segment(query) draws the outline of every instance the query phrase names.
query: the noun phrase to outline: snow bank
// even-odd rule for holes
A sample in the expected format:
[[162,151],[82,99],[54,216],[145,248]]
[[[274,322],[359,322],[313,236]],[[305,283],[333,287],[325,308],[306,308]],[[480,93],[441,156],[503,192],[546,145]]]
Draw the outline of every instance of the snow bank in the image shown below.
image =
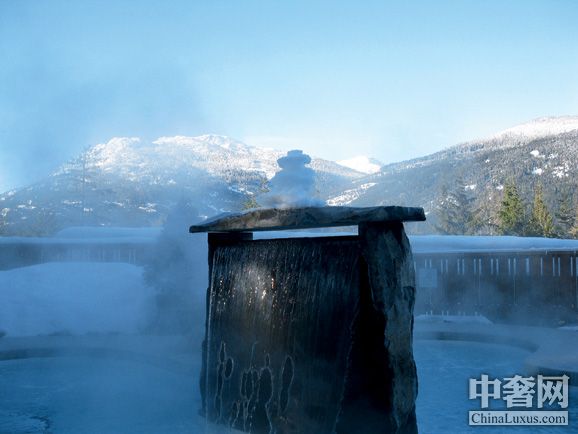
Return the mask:
[[482,315],[477,315],[473,316],[469,315],[417,315],[414,320],[415,322],[424,323],[449,323],[470,324],[474,323],[479,324],[493,324],[489,319]]
[[143,329],[151,312],[154,291],[143,282],[142,268],[133,265],[117,263],[48,263],[0,272],[0,329],[10,336],[25,336],[61,333],[81,334],[92,333],[137,333]]

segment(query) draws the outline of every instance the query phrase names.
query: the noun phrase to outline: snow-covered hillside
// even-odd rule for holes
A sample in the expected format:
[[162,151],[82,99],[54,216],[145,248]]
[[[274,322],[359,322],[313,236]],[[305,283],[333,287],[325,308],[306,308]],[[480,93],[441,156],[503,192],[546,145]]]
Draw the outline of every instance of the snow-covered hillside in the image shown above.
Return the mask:
[[[441,202],[442,191],[454,189],[459,182],[474,201],[474,206],[485,209],[491,214],[499,204],[505,183],[514,180],[519,187],[522,195],[527,201],[531,201],[534,186],[539,185],[543,187],[546,202],[554,212],[557,208],[560,191],[576,191],[578,187],[578,116],[541,118],[516,126],[485,139],[475,140],[449,147],[441,151],[419,158],[383,166],[379,172],[352,181],[351,185],[326,201],[332,205],[372,206],[393,204],[424,207],[428,216],[428,223],[418,226],[429,233],[435,229],[428,225],[435,222],[437,208]],[[574,203],[574,210],[578,204]]]
[[[135,137],[118,137],[92,147],[63,166],[48,178],[36,184],[0,195],[0,234],[42,235],[64,227],[76,225],[148,226],[161,224],[172,207],[179,202],[192,203],[201,216],[210,216],[221,212],[238,210],[261,194],[269,180],[279,169],[276,161],[285,153],[276,149],[254,147],[228,137],[215,135],[204,135],[196,137],[179,136],[161,137],[151,142]],[[362,177],[363,173],[327,160],[313,158],[310,167],[315,171],[316,189],[323,200],[341,190],[354,179]]]
[[[115,172],[129,179],[151,180],[150,177],[156,177],[157,182],[171,183],[171,173],[177,173],[192,168],[202,169],[213,175],[223,174],[233,170],[264,173],[269,179],[276,171],[276,160],[284,153],[271,149],[263,149],[249,146],[232,138],[213,135],[204,135],[196,137],[181,136],[161,137],[149,143],[143,141],[137,137],[116,137],[105,143],[95,145],[77,160],[63,166],[57,174],[73,170],[79,162],[85,164],[86,168],[98,168],[106,172]],[[168,180],[162,176],[168,176]]]
[[[566,136],[564,135],[578,136],[578,116],[563,116],[559,117],[541,117],[499,132],[486,138],[469,141],[455,147],[461,152],[468,152],[492,149],[503,149],[523,146],[533,141],[545,139],[549,137]],[[449,147],[448,151],[454,149]]]

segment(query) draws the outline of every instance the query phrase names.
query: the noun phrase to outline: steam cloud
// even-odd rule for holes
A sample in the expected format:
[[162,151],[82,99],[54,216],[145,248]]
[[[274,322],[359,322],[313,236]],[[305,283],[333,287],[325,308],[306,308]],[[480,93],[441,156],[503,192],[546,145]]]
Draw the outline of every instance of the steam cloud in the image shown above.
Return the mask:
[[277,162],[281,169],[271,180],[269,184],[270,191],[261,197],[261,201],[264,206],[278,208],[302,207],[307,206],[325,206],[324,202],[316,197],[315,182],[315,174],[314,170],[305,166],[311,162],[311,158],[300,150],[290,150],[285,157],[278,158]]

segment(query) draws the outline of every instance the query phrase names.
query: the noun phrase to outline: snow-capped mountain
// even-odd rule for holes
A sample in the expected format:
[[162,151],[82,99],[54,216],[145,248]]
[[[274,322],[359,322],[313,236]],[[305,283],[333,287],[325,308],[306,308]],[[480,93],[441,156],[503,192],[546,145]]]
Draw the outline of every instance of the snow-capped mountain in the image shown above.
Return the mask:
[[500,132],[493,136],[494,139],[502,139],[506,137],[522,137],[526,139],[535,139],[549,136],[558,135],[578,130],[578,116],[562,116],[560,117],[543,117],[535,119],[529,122],[518,125]]
[[[195,137],[162,137],[149,143],[136,138],[115,138],[105,143],[94,146],[40,183],[0,195],[0,233],[42,234],[73,225],[103,225],[146,226],[161,224],[175,203],[184,201],[193,203],[201,215],[212,215],[223,211],[240,209],[256,197],[278,169],[276,161],[285,152],[251,146],[227,137],[212,135]],[[425,207],[429,223],[414,225],[419,231],[431,232],[444,189],[463,188],[474,198],[475,206],[495,211],[499,205],[504,185],[508,180],[514,180],[528,202],[535,186],[541,184],[546,200],[554,211],[560,191],[578,191],[578,116],[542,118],[508,129],[485,139],[469,141],[420,158],[386,165],[376,172],[364,175],[370,167],[365,163],[380,164],[370,159],[355,160],[356,170],[327,160],[313,159],[311,167],[315,170],[319,195],[331,205],[371,206],[393,204]],[[573,207],[578,206],[575,196]]]
[[[202,215],[212,215],[223,211],[238,210],[261,193],[266,183],[279,169],[276,162],[285,152],[254,147],[231,138],[215,135],[205,135],[196,137],[176,136],[159,138],[151,142],[146,142],[136,137],[118,137],[92,147],[73,160],[68,162],[46,179],[34,185],[0,195],[0,215],[4,224],[3,233],[43,234],[70,225],[109,225],[146,226],[160,224],[175,203],[184,201],[192,203]],[[310,166],[316,171],[316,189],[324,200],[364,174],[330,161],[313,158]]]
[[562,116],[560,117],[541,117],[499,132],[489,137],[481,139],[469,141],[455,147],[461,152],[468,152],[483,149],[499,149],[520,147],[531,141],[559,135],[570,134],[578,131],[578,116]]
[[357,156],[349,159],[341,160],[337,161],[337,163],[343,166],[348,167],[361,173],[370,174],[378,172],[383,165],[379,160],[365,156]]
[[[88,169],[98,168],[106,173],[114,173],[129,180],[149,181],[154,183],[171,182],[172,175],[194,168],[204,170],[210,175],[225,176],[232,171],[239,171],[257,173],[270,178],[278,171],[277,160],[284,152],[272,149],[253,147],[231,138],[214,135],[205,135],[196,137],[181,136],[161,137],[150,143],[145,143],[136,137],[124,137],[114,138],[106,143],[95,145],[77,159],[62,166],[54,175],[64,174],[74,170],[80,162]],[[347,177],[355,177],[360,175],[327,160],[313,159],[311,166],[315,169]]]
[[524,197],[529,201],[535,186],[539,184],[543,187],[545,196],[552,209],[556,209],[556,201],[560,191],[576,191],[578,184],[578,117],[567,116],[540,118],[508,129],[485,139],[469,141],[420,158],[386,165],[378,172],[352,181],[350,186],[328,200],[330,205],[343,205],[362,206],[393,204],[424,207],[428,216],[429,223],[415,226],[420,229],[431,231],[430,223],[435,223],[437,206],[441,203],[442,190],[455,188],[458,181],[475,198],[475,207],[486,207],[494,210],[499,204],[504,184],[510,180],[515,181]]

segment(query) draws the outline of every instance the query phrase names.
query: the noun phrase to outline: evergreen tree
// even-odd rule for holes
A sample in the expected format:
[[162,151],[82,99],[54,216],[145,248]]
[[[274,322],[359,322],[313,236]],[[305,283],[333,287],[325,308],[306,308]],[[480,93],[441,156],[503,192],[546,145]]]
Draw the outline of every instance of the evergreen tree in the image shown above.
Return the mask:
[[541,185],[538,185],[534,191],[534,197],[531,217],[527,235],[546,237],[554,237],[554,229],[553,218],[543,200],[543,191]]
[[438,221],[436,228],[441,234],[456,234],[461,235],[470,234],[472,230],[473,213],[472,210],[473,198],[467,193],[466,186],[461,177],[456,180],[454,188],[450,190],[446,185],[442,186],[441,196],[442,200],[438,208]]
[[502,198],[501,206],[498,212],[499,222],[499,230],[502,235],[514,235],[521,236],[525,235],[526,223],[524,204],[516,186],[513,181],[508,181],[504,187],[503,200]]
[[578,238],[578,209],[577,209],[574,220],[574,223],[572,227],[569,232],[570,237],[575,238],[575,239]]
[[39,208],[36,213],[32,214],[19,228],[19,233],[24,236],[29,237],[44,237],[53,235],[61,229],[53,213],[49,210],[43,208]]
[[242,210],[247,210],[257,208],[261,207],[260,206],[256,199],[254,195],[247,196],[247,199],[243,202],[242,206]]
[[491,203],[492,197],[487,198],[483,198],[478,207],[474,210],[472,214],[471,229],[470,233],[476,235],[494,235],[499,232],[499,226],[496,221],[497,216],[496,215],[495,205]]
[[565,238],[569,237],[574,226],[575,226],[576,216],[574,209],[572,198],[572,194],[567,190],[560,193],[558,201],[558,208],[555,214],[556,222],[556,235],[560,238]]
[[268,192],[269,190],[267,183],[268,182],[266,178],[262,178],[256,195],[251,193],[247,194],[246,199],[241,206],[242,210],[254,209],[255,208],[260,208],[261,206],[257,200],[257,197],[263,194]]
[[8,225],[9,227],[8,218],[8,214],[9,210],[0,208],[0,236],[3,236],[8,235]]

